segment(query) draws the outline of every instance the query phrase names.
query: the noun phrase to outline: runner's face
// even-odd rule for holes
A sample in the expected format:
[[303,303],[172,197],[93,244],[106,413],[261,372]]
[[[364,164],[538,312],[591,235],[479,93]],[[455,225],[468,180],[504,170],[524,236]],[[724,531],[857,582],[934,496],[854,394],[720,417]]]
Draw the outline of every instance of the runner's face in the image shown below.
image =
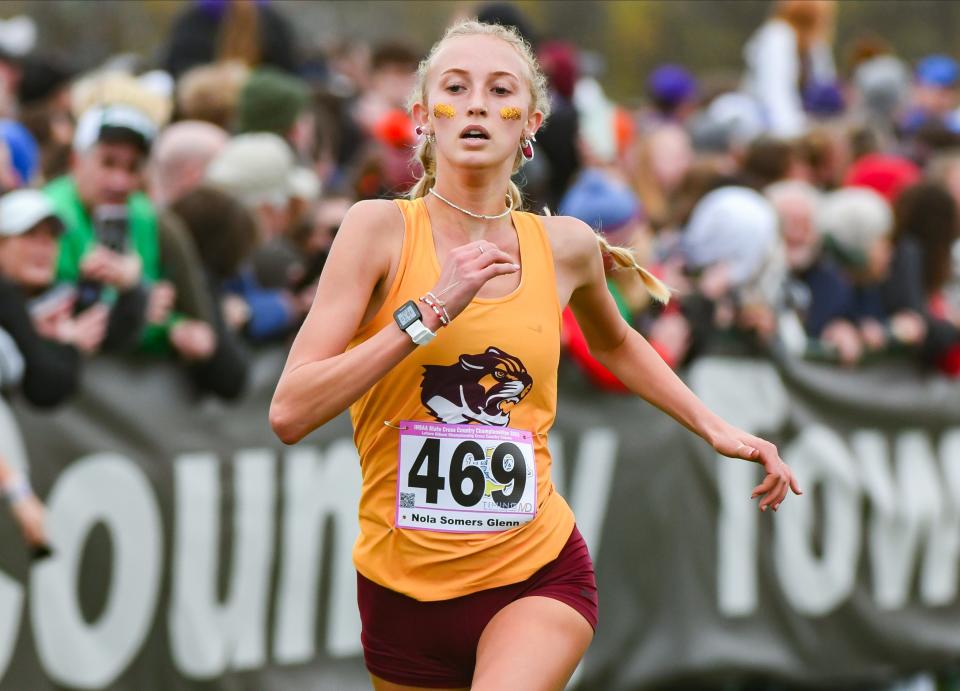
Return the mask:
[[[446,159],[455,165],[470,168],[483,168],[499,165],[511,168],[522,137],[535,132],[542,119],[542,114],[532,110],[528,68],[523,59],[511,45],[493,36],[474,35],[449,39],[435,57],[428,76],[427,104],[414,107],[414,118],[435,134],[439,159]],[[503,108],[515,108],[520,110],[520,119],[505,118],[500,114]],[[438,104],[449,106],[444,112],[434,112]]]

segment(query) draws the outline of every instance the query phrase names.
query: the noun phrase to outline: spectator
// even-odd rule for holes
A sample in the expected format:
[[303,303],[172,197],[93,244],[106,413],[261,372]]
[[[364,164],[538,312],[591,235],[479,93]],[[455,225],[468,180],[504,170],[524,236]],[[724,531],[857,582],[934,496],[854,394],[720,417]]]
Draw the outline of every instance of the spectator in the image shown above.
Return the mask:
[[794,146],[784,140],[763,136],[752,141],[746,150],[742,166],[743,178],[746,183],[755,189],[760,190],[776,182],[789,178],[806,177],[803,171]]
[[258,319],[262,310],[256,305],[252,306],[240,295],[228,291],[230,283],[242,283],[241,273],[251,260],[252,254],[258,243],[258,233],[255,221],[248,210],[230,195],[209,186],[199,186],[176,201],[172,209],[183,221],[197,249],[203,265],[212,300],[218,307],[220,328],[229,330],[230,334],[220,334],[225,339],[246,328],[253,316],[256,306]]
[[305,81],[272,68],[261,68],[252,72],[241,90],[237,111],[237,129],[238,133],[269,132],[283,137],[301,157],[310,157],[314,148],[314,119],[309,107],[311,97]]
[[[850,321],[853,288],[841,271],[823,251],[823,241],[815,222],[823,199],[821,193],[809,183],[797,180],[787,180],[772,185],[763,191],[778,214],[789,276],[787,291],[788,307],[793,308],[800,320],[802,329],[800,342],[786,344],[796,352],[809,354],[818,348],[817,340],[825,346],[827,353],[836,355],[840,362],[849,366],[858,362],[862,354],[862,344],[855,324]],[[786,338],[793,337],[791,333],[780,333]]]
[[8,180],[7,189],[15,189],[32,186],[37,182],[40,165],[40,150],[34,137],[22,124],[14,120],[0,120],[0,140],[6,148],[8,167],[6,171]]
[[693,327],[693,348],[698,352],[719,342],[717,337],[732,334],[742,345],[744,335],[755,335],[764,343],[772,337],[776,326],[776,314],[781,303],[785,276],[785,262],[777,228],[777,216],[772,206],[762,195],[745,187],[725,186],[706,194],[695,207],[683,232],[681,247],[688,271],[698,292],[683,300],[683,309]]
[[[550,207],[555,209],[580,169],[581,163],[581,153],[577,145],[580,135],[579,115],[574,104],[574,89],[580,77],[576,47],[569,43],[556,41],[546,43],[539,48],[538,59],[548,80],[550,104],[550,117],[548,126],[543,127],[537,134],[537,146],[543,156],[530,163],[546,167],[540,171],[541,182],[539,195],[535,194],[532,208]],[[522,173],[529,180],[532,170],[529,163]]]
[[[58,278],[93,290],[89,300],[112,300],[115,295],[119,296],[111,315],[111,330],[121,332],[116,339],[137,346],[146,352],[165,353],[171,348],[187,362],[203,361],[213,355],[216,347],[212,328],[202,320],[172,312],[177,297],[171,284],[164,280],[157,212],[147,197],[139,191],[143,183],[142,169],[151,143],[156,133],[156,123],[142,110],[125,104],[94,106],[80,118],[74,143],[75,155],[71,175],[48,184],[47,192],[68,229],[61,240]],[[109,213],[114,223],[101,222]],[[81,302],[89,298],[81,293]]]
[[844,186],[862,187],[872,189],[881,195],[891,205],[902,190],[920,180],[921,172],[917,166],[907,159],[892,154],[876,153],[861,157],[849,167],[843,181]]
[[194,66],[221,61],[237,60],[249,67],[265,64],[293,72],[297,65],[295,35],[289,22],[268,2],[245,2],[241,0],[196,0],[187,6],[174,23],[168,41],[163,68],[176,78]]
[[648,77],[646,85],[647,94],[654,108],[660,122],[683,124],[695,110],[698,97],[698,85],[692,74],[683,66],[671,64],[664,64],[654,69]]
[[187,120],[172,124],[161,132],[151,151],[150,170],[150,184],[151,198],[158,207],[168,206],[202,182],[209,164],[222,150],[230,138],[224,130],[208,122]]
[[923,316],[925,336],[922,341],[920,354],[925,363],[945,365],[954,376],[959,375],[960,349],[960,314],[954,313],[945,299],[944,292],[952,274],[952,249],[960,234],[957,206],[949,193],[938,184],[922,183],[907,189],[899,196],[895,205],[894,254],[889,277],[883,287],[884,300],[889,312],[909,311]]
[[180,118],[184,120],[196,120],[210,123],[224,130],[228,130],[232,128],[240,92],[249,74],[249,68],[236,61],[197,66],[185,73],[178,83],[176,90],[177,111]]
[[819,208],[817,226],[825,236],[828,249],[841,267],[853,286],[853,290],[846,317],[858,326],[865,354],[878,353],[900,348],[917,346],[924,339],[924,325],[920,314],[907,310],[893,311],[885,299],[882,288],[890,275],[890,266],[893,255],[892,235],[894,218],[890,206],[880,194],[868,188],[845,188],[828,194]]
[[650,224],[657,230],[669,223],[671,207],[674,197],[694,160],[694,154],[689,136],[685,130],[677,125],[663,124],[639,137],[628,158],[629,173],[634,186],[641,200]]
[[405,44],[387,43],[377,47],[373,53],[368,88],[354,103],[352,115],[362,130],[364,143],[352,162],[348,178],[355,195],[360,199],[394,196],[404,193],[415,181],[415,171],[410,164],[410,151],[414,143],[413,137],[414,125],[406,110],[407,99],[413,90],[419,55]]
[[927,124],[945,124],[947,118],[958,105],[958,92],[957,88],[960,83],[960,65],[951,57],[944,55],[930,55],[921,60],[917,65],[914,77],[914,86],[911,98],[911,106],[905,115],[901,126],[906,134],[915,134]]
[[[627,248],[634,252],[641,264],[648,264],[651,254],[649,229],[645,225],[639,200],[629,187],[598,168],[583,171],[561,203],[560,213],[578,218],[606,237],[610,244]],[[664,314],[644,314],[650,300],[643,286],[630,272],[618,272],[614,263],[607,258],[605,265],[608,287],[623,318],[630,324],[642,322],[641,327],[652,345],[668,364],[675,367],[683,361],[689,342],[690,327],[675,308],[668,307]],[[583,335],[569,307],[563,314],[563,341],[571,356],[597,387],[606,390],[624,392],[626,387],[591,355]]]
[[829,43],[833,30],[835,3],[830,0],[778,0],[774,5],[773,14],[750,39],[743,50],[746,63],[745,90],[757,101],[772,136],[790,138],[802,134],[807,126],[803,100],[804,92],[835,82],[836,74]]
[[[294,164],[292,152],[279,136],[267,133],[237,135],[208,168],[207,179],[211,185],[229,193],[250,210],[256,221],[258,245],[251,262],[230,285],[231,290],[246,299],[252,311],[246,334],[255,341],[265,341],[285,337],[299,322],[309,307],[312,295],[296,294],[292,289],[297,277],[304,271],[290,247],[290,233],[298,222],[296,198],[315,194],[316,190],[307,190],[307,177]],[[290,261],[280,263],[279,275],[265,276],[253,271],[257,257],[276,252],[285,254]]]
[[[42,297],[53,281],[58,239],[64,227],[44,193],[33,190],[21,190],[6,194],[0,200],[0,327],[11,339],[22,359],[21,389],[25,398],[35,405],[45,407],[55,406],[68,398],[78,386],[81,353],[92,354],[98,350],[106,336],[107,308],[99,304],[88,307],[79,313],[75,312],[76,294],[62,291]],[[8,366],[4,384],[15,383]],[[6,361],[11,362],[8,346]]]
[[47,56],[28,56],[23,62],[23,78],[19,85],[18,96],[20,103],[19,121],[31,132],[39,146],[41,154],[40,170],[43,180],[49,180],[67,173],[73,136],[74,122],[70,106],[70,85],[74,72],[62,61]]

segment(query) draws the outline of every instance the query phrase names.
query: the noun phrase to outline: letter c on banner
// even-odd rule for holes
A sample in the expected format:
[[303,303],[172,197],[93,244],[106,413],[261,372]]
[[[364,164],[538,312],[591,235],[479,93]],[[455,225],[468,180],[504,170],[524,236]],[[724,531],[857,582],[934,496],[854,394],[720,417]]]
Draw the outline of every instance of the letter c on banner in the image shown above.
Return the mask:
[[[142,645],[151,626],[159,593],[162,533],[160,513],[150,483],[132,460],[113,453],[100,453],[77,460],[60,475],[48,498],[48,525],[55,556],[33,568],[31,579],[30,613],[38,655],[49,677],[60,684],[81,689],[99,689],[111,684],[125,669]],[[111,586],[103,612],[97,621],[90,623],[86,621],[77,601],[77,581],[84,548],[90,532],[99,522],[107,528],[113,547]]]

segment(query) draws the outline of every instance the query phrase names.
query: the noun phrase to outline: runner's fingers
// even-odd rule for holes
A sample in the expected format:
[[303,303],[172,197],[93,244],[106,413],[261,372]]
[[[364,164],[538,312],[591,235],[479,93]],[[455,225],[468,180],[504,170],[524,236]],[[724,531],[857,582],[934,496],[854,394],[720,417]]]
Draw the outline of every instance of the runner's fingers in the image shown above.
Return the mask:
[[791,469],[790,474],[790,480],[789,485],[791,490],[797,495],[802,495],[803,491],[800,487],[795,475]]
[[517,265],[510,263],[497,262],[499,263],[492,263],[479,271],[477,275],[481,278],[481,283],[485,283],[495,276],[515,273],[518,269]]
[[784,499],[789,489],[789,481],[785,478],[781,478],[778,483],[774,496],[770,503],[770,507],[775,511],[777,510]]
[[768,492],[774,487],[776,479],[775,476],[768,474],[760,484],[755,487],[751,495],[751,499],[755,498]]

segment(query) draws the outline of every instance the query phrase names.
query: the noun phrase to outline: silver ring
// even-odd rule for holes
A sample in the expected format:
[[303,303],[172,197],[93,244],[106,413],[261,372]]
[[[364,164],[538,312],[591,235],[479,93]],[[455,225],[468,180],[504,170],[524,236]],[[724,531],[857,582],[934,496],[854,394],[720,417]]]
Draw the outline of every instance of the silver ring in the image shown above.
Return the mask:
[[478,245],[478,247],[480,254],[484,254],[485,251],[482,245]]

